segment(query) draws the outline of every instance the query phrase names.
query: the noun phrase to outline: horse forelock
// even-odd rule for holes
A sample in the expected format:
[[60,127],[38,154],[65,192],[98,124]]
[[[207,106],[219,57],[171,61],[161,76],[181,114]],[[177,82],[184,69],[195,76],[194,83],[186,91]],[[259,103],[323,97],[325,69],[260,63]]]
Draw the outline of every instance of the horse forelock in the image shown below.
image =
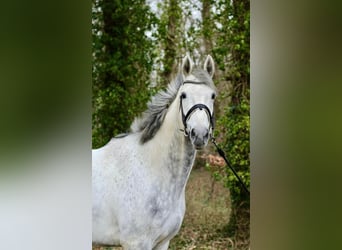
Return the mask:
[[[157,93],[151,100],[148,104],[147,111],[143,112],[142,116],[136,118],[131,126],[131,130],[133,133],[138,132],[142,132],[140,140],[142,144],[147,142],[152,139],[160,128],[163,123],[165,117],[167,113],[169,107],[175,99],[177,95],[179,89],[182,85],[184,80],[182,74],[178,74],[176,78],[169,84],[166,90],[162,90]],[[195,67],[192,72],[192,75],[197,79],[200,84],[204,84],[210,87],[216,91],[216,88],[210,76],[202,69]]]

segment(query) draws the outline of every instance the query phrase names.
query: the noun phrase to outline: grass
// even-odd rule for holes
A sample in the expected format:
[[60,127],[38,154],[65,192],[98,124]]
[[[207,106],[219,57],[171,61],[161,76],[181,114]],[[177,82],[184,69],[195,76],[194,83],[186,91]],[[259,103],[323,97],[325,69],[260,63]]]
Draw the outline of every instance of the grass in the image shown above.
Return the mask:
[[[191,173],[186,189],[186,212],[182,226],[177,236],[171,240],[169,249],[173,250],[210,249],[221,250],[234,249],[234,244],[233,240],[226,236],[226,232],[225,228],[228,223],[230,211],[229,191],[220,183],[213,180],[210,173],[203,168],[194,168]],[[93,250],[118,250],[123,248],[115,247],[93,247]]]

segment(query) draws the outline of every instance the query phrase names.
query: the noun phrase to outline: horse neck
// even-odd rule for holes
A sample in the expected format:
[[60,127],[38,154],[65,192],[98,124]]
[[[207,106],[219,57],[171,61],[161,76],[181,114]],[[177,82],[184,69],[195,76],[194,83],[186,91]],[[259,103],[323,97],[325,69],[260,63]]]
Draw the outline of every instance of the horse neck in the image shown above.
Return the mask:
[[192,167],[196,152],[188,137],[185,137],[183,132],[179,130],[183,128],[179,104],[176,100],[170,106],[160,129],[155,136],[150,142],[150,152],[153,161],[152,165],[156,174],[161,178],[165,185],[173,186],[174,185],[178,191],[184,191],[184,188]]

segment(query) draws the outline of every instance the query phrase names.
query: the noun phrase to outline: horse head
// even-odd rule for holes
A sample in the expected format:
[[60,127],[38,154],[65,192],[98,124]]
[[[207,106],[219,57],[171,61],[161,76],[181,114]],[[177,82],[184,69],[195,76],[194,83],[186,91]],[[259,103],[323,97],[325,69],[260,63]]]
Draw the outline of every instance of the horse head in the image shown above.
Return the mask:
[[212,135],[212,131],[214,126],[214,101],[217,94],[215,86],[212,80],[215,71],[214,62],[211,56],[208,55],[202,68],[194,65],[194,64],[190,57],[186,56],[183,60],[181,69],[183,76],[183,83],[179,90],[178,95],[182,117],[182,121],[184,128],[184,132],[186,136],[189,136],[191,142],[197,150],[205,147]]

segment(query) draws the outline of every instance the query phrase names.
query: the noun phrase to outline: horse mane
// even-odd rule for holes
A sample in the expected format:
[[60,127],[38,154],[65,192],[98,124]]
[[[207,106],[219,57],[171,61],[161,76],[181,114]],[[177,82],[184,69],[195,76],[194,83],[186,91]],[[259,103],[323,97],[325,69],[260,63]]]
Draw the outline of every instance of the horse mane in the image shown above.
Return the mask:
[[[146,111],[139,117],[135,118],[131,126],[131,131],[134,133],[139,132],[143,133],[141,135],[140,142],[143,144],[147,142],[153,138],[161,126],[163,122],[169,107],[172,103],[176,97],[179,89],[183,83],[183,75],[179,73],[176,77],[168,86],[165,90],[161,90],[154,96],[152,98],[147,105],[148,107]],[[202,83],[200,84],[205,84],[212,88],[216,90],[216,88],[212,80],[208,74],[203,70],[199,68],[195,67],[191,73]]]

